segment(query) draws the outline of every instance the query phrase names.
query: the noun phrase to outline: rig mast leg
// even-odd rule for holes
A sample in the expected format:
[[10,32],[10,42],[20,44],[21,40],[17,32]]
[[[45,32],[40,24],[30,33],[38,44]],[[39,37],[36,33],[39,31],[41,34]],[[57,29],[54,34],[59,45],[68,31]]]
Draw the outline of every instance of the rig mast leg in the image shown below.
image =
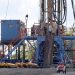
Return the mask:
[[[10,53],[10,45],[8,45],[8,53]],[[9,61],[10,60],[10,56],[8,56]]]
[[18,56],[18,49],[16,49],[16,59],[19,59],[17,58]]
[[20,60],[20,46],[18,46],[18,60]]
[[25,60],[25,45],[23,45],[23,60]]
[[3,58],[5,54],[4,51],[4,45],[2,45],[3,53]]

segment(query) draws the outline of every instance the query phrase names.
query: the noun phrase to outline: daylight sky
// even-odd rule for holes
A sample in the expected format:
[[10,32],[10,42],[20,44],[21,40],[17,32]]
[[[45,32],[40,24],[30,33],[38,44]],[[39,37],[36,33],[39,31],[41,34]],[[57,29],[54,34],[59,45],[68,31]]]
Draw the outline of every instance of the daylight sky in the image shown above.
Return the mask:
[[[19,19],[25,22],[25,15],[28,14],[29,15],[28,20],[28,27],[31,27],[32,26],[34,22],[38,22],[40,16],[38,15],[40,14],[39,11],[40,11],[39,8],[40,8],[39,4],[39,0],[9,0],[8,12],[7,10],[8,0],[0,0],[0,20],[3,19]],[[7,12],[7,17],[6,15]]]
[[[41,0],[9,0],[9,4],[8,9],[7,11],[8,0],[0,0],[0,20],[3,19],[19,19],[25,22],[25,15],[28,14],[29,15],[28,22],[28,27],[31,27],[33,25],[34,21],[35,23],[39,21],[40,17],[40,2],[39,1]],[[67,0],[67,4],[68,12],[67,20],[66,24],[68,24],[65,26],[70,26],[68,27],[72,26],[74,21],[73,22],[74,18],[73,20],[73,14],[71,4],[71,0]],[[6,15],[7,12],[7,17]]]

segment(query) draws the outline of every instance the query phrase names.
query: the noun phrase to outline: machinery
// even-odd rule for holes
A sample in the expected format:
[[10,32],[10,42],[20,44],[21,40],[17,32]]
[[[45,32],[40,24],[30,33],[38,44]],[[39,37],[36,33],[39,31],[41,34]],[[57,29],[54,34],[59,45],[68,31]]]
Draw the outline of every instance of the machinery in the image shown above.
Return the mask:
[[[24,22],[23,22],[19,20],[1,20],[1,43],[9,44],[11,42],[12,44],[14,40],[15,42],[15,39],[18,43],[18,41],[26,35]],[[11,34],[10,35],[10,36],[7,35]],[[15,45],[16,43],[16,42],[14,43]]]
[[[66,0],[41,0],[40,5],[41,12],[40,17],[41,15],[40,20],[40,24],[37,26],[36,27],[34,23],[34,25],[31,29],[31,36],[28,36],[27,33],[27,28],[25,28],[23,23],[19,24],[18,25],[18,21],[10,21],[4,20],[1,25],[5,27],[4,28],[2,27],[3,28],[2,31],[3,31],[2,35],[3,35],[4,35],[4,39],[3,36],[2,37],[2,41],[5,45],[7,43],[11,40],[15,38],[16,38],[15,40],[17,39],[19,32],[20,34],[20,35],[18,39],[15,43],[15,44],[12,43],[13,48],[10,51],[10,46],[8,49],[8,54],[3,57],[0,61],[1,62],[6,62],[7,59],[10,58],[11,55],[13,51],[17,50],[17,48],[19,49],[20,47],[20,45],[24,45],[24,41],[27,41],[35,51],[33,57],[34,55],[33,60],[33,62],[37,64],[41,67],[50,67],[51,64],[59,64],[64,63],[65,65],[67,60],[66,58],[65,49],[66,51],[64,44],[64,40],[71,40],[75,39],[75,36],[65,36],[63,35],[64,29],[63,24],[64,24],[66,20],[67,10],[67,4]],[[23,59],[20,59],[20,50],[17,51],[19,52],[18,54],[18,58],[17,60],[19,61],[16,61],[13,63],[25,61],[25,46],[24,46],[23,57]],[[31,40],[36,40],[36,47],[34,47],[30,41]],[[6,28],[11,31],[10,32],[5,32],[7,30],[3,30]],[[73,6],[74,7],[73,0],[72,1],[72,8]],[[10,33],[11,32],[11,35],[10,36],[6,36],[7,34],[9,35]],[[74,13],[74,17],[75,15],[75,13],[74,8],[73,9]],[[13,62],[9,59],[10,61],[8,62]],[[4,26],[5,24],[6,26],[6,27]],[[9,29],[12,28],[14,29]],[[21,34],[20,32],[21,29]],[[13,27],[12,25],[13,23]],[[15,26],[17,27],[14,27]]]

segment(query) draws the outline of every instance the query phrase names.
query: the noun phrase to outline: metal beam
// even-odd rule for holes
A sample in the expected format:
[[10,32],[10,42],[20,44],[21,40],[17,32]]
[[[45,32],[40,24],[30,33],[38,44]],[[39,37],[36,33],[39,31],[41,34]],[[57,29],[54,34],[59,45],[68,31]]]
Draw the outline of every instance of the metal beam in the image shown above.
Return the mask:
[[62,36],[63,40],[75,40],[75,36],[63,36],[63,38]]
[[33,47],[35,51],[37,49],[31,44],[29,40],[26,41],[32,46],[32,49]]
[[27,36],[23,39],[28,40],[37,40],[37,36]]

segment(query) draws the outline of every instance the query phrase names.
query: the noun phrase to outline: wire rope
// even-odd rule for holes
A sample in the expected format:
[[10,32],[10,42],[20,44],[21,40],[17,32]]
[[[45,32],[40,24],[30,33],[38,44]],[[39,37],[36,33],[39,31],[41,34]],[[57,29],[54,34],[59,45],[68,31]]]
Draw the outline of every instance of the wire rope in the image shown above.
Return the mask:
[[[60,8],[58,7],[59,3],[59,0],[53,0],[53,17],[57,24],[59,23],[59,25],[63,25],[61,24],[65,23],[66,19],[67,11],[67,4],[66,0],[60,0]],[[60,19],[58,19],[59,15],[61,16]],[[60,11],[61,12],[58,11],[59,9]]]

